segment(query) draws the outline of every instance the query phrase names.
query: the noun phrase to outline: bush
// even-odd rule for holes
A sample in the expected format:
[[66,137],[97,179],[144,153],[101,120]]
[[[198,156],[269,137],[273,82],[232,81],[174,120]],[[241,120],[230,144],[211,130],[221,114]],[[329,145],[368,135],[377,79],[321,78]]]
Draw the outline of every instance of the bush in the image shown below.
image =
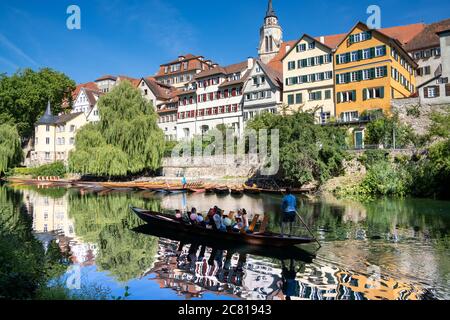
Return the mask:
[[369,168],[376,163],[387,160],[388,154],[389,153],[384,150],[380,149],[375,149],[371,150],[366,150],[362,156],[360,156],[359,161],[367,168]]
[[63,162],[59,161],[51,164],[43,165],[39,167],[33,168],[32,167],[30,171],[33,178],[40,177],[55,176],[60,177],[64,177],[67,171],[65,166]]

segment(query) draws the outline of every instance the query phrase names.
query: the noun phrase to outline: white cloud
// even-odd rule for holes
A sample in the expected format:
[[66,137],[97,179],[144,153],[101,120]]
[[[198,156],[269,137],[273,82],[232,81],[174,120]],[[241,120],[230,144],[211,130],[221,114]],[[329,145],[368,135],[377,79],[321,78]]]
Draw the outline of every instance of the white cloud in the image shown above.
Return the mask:
[[23,50],[18,47],[7,38],[7,37],[0,33],[0,46],[2,46],[7,49],[17,57],[19,57],[25,60],[35,66],[39,66],[39,64],[33,59],[26,54]]

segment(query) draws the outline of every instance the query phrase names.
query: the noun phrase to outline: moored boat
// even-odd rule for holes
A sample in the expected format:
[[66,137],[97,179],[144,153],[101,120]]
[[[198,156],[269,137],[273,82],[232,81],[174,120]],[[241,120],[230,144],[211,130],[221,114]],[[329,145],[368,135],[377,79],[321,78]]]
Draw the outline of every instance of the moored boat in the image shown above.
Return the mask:
[[206,237],[211,240],[220,241],[260,246],[277,247],[287,247],[302,244],[310,243],[314,241],[312,238],[302,237],[283,237],[279,234],[268,232],[256,232],[251,234],[239,232],[222,232],[193,224],[186,224],[181,221],[176,219],[174,216],[142,209],[131,207],[132,211],[151,226],[170,229],[175,231],[182,232],[192,235],[202,237]]

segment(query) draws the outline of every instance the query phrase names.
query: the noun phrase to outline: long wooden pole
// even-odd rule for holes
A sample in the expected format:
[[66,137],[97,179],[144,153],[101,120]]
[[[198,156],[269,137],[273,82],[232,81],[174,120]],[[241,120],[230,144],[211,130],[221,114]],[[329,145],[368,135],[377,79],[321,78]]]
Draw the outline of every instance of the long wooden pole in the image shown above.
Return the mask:
[[[322,247],[321,244],[315,236],[311,229],[310,229],[301,216],[298,212],[297,210],[295,211],[297,215],[302,223],[306,228],[308,231],[312,236],[319,246],[320,247]],[[283,195],[285,195],[285,194],[275,181],[273,178],[272,180],[277,188],[280,190]]]

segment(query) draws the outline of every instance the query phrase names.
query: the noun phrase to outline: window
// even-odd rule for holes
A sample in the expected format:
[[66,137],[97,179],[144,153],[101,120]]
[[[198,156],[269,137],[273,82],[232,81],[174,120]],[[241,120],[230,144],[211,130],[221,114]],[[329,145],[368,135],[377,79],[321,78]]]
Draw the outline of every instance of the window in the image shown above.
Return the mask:
[[310,44],[309,42],[308,49],[310,50],[315,49],[315,42],[311,42]]
[[289,61],[288,64],[288,70],[292,70],[295,69],[295,61]]
[[293,105],[294,103],[294,96],[295,95],[291,94],[289,95],[288,96],[288,105]]
[[341,113],[341,120],[345,122],[348,122],[358,120],[358,115],[359,115],[357,111],[352,111],[348,112],[345,112]]
[[148,90],[146,89],[144,89],[144,95],[148,95]]
[[440,86],[432,86],[428,87],[425,87],[424,90],[424,94],[425,98],[433,98],[438,97],[440,96],[439,87]]
[[325,98],[326,100],[331,99],[331,90],[325,90]]
[[46,144],[49,145],[50,143],[50,138],[48,137],[46,137]]
[[71,125],[70,128],[70,132],[74,132],[76,128],[75,125]]
[[373,88],[363,89],[363,99],[365,100],[381,98],[384,98],[384,87],[376,87],[378,88]]
[[296,104],[302,104],[303,102],[302,95],[303,94],[300,93],[296,94],[295,98]]
[[339,92],[337,95],[337,102],[340,103],[347,102],[356,101],[356,92],[354,89],[353,91]]
[[45,152],[45,158],[46,160],[50,160],[50,152]]
[[71,145],[73,145],[75,141],[75,138],[71,137],[69,143]]
[[424,74],[426,75],[430,75],[431,73],[431,67],[429,66],[425,66],[424,69]]
[[322,100],[322,93],[321,91],[318,91],[314,92],[310,92],[309,95],[309,100],[312,101]]
[[386,46],[379,46],[375,48],[375,57],[384,56],[386,53]]
[[306,44],[299,44],[297,47],[297,52],[307,51],[306,50]]
[[46,132],[49,132],[50,130],[50,126],[48,125],[46,125]]

